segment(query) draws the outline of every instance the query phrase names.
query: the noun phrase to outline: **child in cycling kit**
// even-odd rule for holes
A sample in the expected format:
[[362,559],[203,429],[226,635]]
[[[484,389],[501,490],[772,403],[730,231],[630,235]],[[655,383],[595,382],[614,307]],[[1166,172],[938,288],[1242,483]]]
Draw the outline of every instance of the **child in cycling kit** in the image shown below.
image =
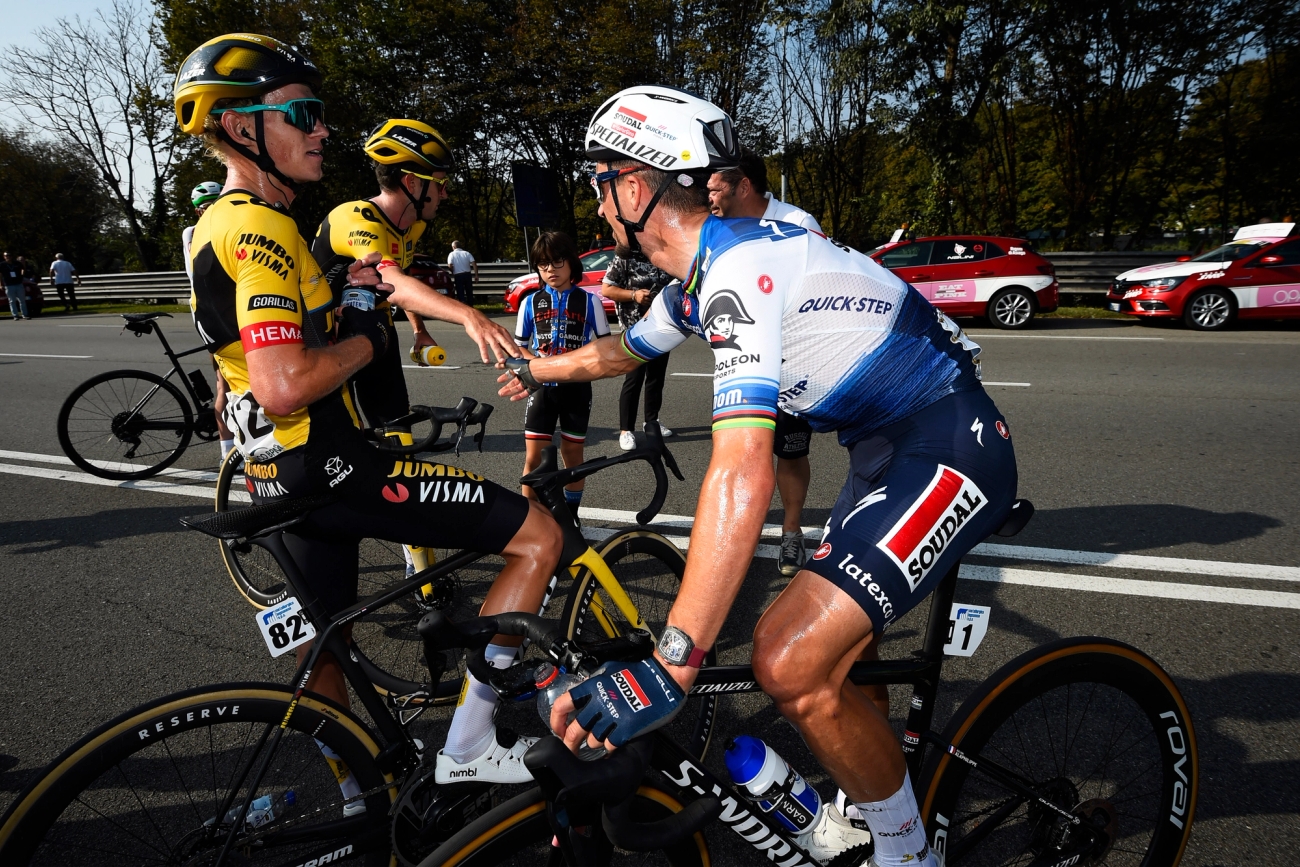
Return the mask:
[[[584,272],[573,241],[562,232],[543,232],[531,249],[540,276],[539,289],[527,297],[520,307],[515,335],[516,342],[540,356],[555,356],[578,349],[595,339],[609,335],[610,331],[604,308],[600,298],[575,285]],[[551,443],[558,422],[562,441],[561,447],[566,467],[581,463],[592,401],[592,385],[584,383],[544,384],[528,398],[525,410],[526,474],[539,464],[544,447]],[[575,514],[582,498],[583,480],[566,487],[565,496]]]

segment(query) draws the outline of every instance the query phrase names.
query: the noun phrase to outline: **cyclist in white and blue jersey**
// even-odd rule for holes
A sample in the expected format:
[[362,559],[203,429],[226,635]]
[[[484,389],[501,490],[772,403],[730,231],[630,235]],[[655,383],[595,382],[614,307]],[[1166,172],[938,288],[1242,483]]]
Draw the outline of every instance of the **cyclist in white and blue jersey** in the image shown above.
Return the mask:
[[[882,687],[855,687],[845,679],[853,660],[874,658],[882,631],[925,598],[960,557],[1005,521],[1014,500],[1018,475],[1008,425],[979,382],[979,347],[907,284],[866,256],[789,223],[710,216],[705,185],[710,174],[739,158],[729,116],[703,99],[667,87],[635,87],[619,93],[598,110],[585,136],[601,209],[619,242],[642,250],[656,266],[683,280],[682,289],[660,293],[647,316],[617,340],[602,340],[562,357],[513,362],[502,394],[517,399],[540,381],[578,382],[619,375],[698,334],[714,347],[713,454],[698,500],[686,571],[654,658],[590,679],[556,702],[551,721],[573,746],[589,735],[614,747],[669,720],[694,682],[703,653],[713,646],[752,561],[775,485],[770,453],[778,409],[803,418],[817,431],[835,431],[850,455],[850,471],[817,550],[760,620],[754,634],[753,665],[758,680],[862,816],[874,838],[876,865],[929,867],[933,862]],[[820,825],[801,836],[800,843],[822,862],[864,841],[836,810],[827,810]],[[629,704],[616,678],[632,676],[643,688]],[[577,708],[577,719],[565,729],[565,715]]]

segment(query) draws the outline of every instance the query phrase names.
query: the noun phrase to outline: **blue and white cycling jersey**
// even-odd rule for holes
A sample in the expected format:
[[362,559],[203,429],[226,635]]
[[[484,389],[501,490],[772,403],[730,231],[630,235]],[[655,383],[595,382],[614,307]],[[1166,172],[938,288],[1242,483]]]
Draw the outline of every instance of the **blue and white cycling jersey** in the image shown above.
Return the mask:
[[816,431],[838,431],[841,444],[848,446],[950,394],[979,389],[979,347],[913,288],[868,257],[795,225],[764,220],[709,217],[702,226],[698,251],[682,287],[670,286],[657,297],[646,316],[622,336],[623,347],[630,355],[646,361],[671,351],[693,333],[707,339],[715,352],[713,430],[752,426],[774,427],[777,409],[806,418]]

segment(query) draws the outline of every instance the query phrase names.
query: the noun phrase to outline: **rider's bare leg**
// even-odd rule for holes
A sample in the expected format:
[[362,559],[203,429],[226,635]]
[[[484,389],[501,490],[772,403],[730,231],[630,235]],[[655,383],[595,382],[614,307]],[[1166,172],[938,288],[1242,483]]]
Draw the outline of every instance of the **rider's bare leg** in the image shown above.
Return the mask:
[[810,462],[807,456],[792,459],[776,458],[776,481],[783,510],[783,533],[801,532],[801,521],[802,511],[810,484]]
[[900,746],[886,716],[864,691],[847,681],[847,672],[872,641],[872,622],[852,598],[820,576],[806,570],[799,572],[759,621],[754,634],[753,665],[758,682],[788,720],[796,725],[815,757],[854,802],[883,800],[900,789],[906,768]]

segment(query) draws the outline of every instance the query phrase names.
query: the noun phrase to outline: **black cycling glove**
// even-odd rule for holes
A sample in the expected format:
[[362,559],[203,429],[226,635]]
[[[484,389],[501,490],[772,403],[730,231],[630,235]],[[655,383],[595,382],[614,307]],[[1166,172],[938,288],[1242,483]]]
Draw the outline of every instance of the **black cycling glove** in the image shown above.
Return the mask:
[[505,363],[508,370],[516,376],[530,394],[541,388],[541,383],[532,375],[529,365],[531,359],[523,358],[506,358]]
[[589,679],[569,690],[577,710],[576,721],[600,741],[608,740],[614,747],[621,747],[636,737],[656,729],[670,722],[683,705],[686,695],[655,657],[632,663],[612,662],[604,664]]
[[382,309],[372,309],[366,310],[350,305],[340,307],[339,314],[340,321],[338,335],[340,342],[350,337],[357,336],[365,337],[371,342],[373,350],[373,359],[379,359],[385,354],[388,344],[390,333],[388,329],[388,313]]

